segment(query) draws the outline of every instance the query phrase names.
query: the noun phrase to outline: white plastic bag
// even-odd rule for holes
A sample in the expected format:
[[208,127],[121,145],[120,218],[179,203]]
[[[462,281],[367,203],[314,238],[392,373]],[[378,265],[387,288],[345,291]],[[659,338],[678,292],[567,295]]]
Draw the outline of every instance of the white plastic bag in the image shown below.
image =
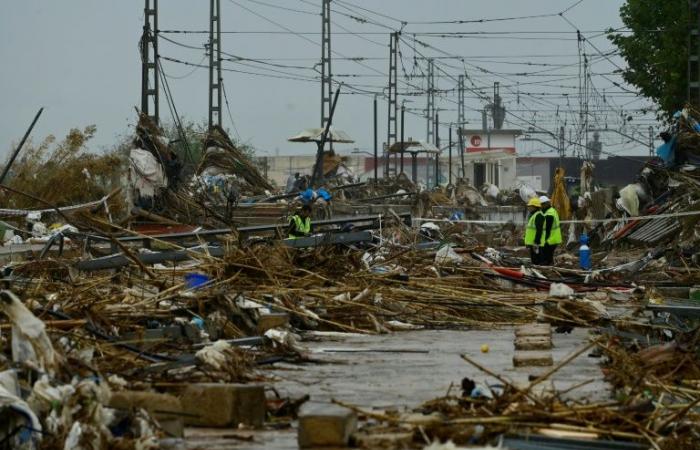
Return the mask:
[[435,257],[435,263],[439,265],[454,264],[458,264],[462,262],[463,258],[453,250],[451,246],[445,245],[438,250]]
[[33,315],[11,291],[3,290],[0,294],[0,309],[9,319],[12,324],[12,348],[13,362],[28,362],[36,364],[39,369],[52,371],[57,366],[57,358],[50,340],[45,330],[45,324],[39,319]]
[[550,297],[563,298],[567,298],[574,295],[574,290],[566,284],[562,283],[553,283],[550,285],[550,289],[549,293]]

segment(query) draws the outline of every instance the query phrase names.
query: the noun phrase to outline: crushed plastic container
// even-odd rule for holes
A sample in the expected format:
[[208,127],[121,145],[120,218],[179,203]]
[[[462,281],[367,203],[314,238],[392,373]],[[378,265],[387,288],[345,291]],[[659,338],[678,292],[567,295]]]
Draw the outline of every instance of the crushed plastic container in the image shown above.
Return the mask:
[[204,285],[210,281],[210,279],[208,275],[197,273],[187,273],[184,277],[187,284],[187,287],[191,289],[195,289],[200,287]]

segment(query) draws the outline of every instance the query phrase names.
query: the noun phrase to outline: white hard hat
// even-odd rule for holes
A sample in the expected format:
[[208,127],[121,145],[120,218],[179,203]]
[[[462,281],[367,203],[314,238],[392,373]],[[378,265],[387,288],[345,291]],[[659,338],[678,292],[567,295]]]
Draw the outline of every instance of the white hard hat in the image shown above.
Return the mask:
[[541,196],[539,198],[540,203],[549,203],[550,201],[550,199],[545,195]]

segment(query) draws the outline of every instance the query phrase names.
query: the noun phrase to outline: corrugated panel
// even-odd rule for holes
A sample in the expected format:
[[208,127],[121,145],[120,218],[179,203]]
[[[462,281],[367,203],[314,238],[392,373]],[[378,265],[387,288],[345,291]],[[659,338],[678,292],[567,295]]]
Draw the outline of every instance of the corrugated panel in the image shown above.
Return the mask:
[[634,242],[649,244],[653,244],[665,238],[678,231],[682,227],[676,218],[666,218],[665,219],[655,220],[651,220],[635,229],[635,231],[628,235],[627,239]]

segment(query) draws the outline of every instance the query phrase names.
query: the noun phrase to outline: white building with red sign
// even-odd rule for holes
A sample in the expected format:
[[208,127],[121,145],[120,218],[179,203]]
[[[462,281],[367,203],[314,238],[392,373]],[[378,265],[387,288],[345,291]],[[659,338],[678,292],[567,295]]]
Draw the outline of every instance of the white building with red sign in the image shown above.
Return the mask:
[[479,187],[485,183],[493,184],[502,189],[510,188],[516,185],[516,137],[523,133],[519,130],[505,129],[497,130],[493,129],[489,130],[477,129],[479,130],[462,130],[465,148],[461,150],[465,153],[465,176],[473,186]]

